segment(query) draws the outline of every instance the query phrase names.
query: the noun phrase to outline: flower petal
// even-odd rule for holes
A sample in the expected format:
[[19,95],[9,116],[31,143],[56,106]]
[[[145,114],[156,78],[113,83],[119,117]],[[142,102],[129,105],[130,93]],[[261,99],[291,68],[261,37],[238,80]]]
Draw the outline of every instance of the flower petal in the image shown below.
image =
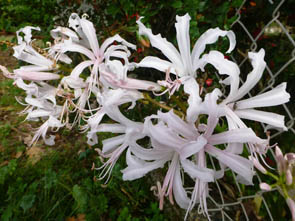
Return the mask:
[[146,162],[143,160],[141,160],[135,156],[132,156],[131,152],[128,148],[126,155],[126,160],[128,167],[120,171],[123,173],[123,180],[134,180],[142,177],[148,173],[149,172],[158,168],[162,168],[168,159],[156,160],[158,161],[150,162]]
[[226,79],[230,85],[230,92],[228,96],[225,100],[224,102],[230,101],[235,97],[238,90],[239,84],[239,76],[240,72],[239,68],[236,63],[233,62],[226,59],[225,59],[223,54],[217,51],[210,51],[209,54],[205,54],[200,60],[197,68],[205,69],[204,68],[207,63],[211,64],[217,69],[219,74],[223,75],[227,75],[230,76]]
[[188,13],[183,16],[176,16],[176,20],[177,22],[175,24],[176,30],[176,34],[179,50],[181,55],[182,63],[184,64],[185,72],[185,73],[189,73],[190,76],[194,76],[194,74],[192,66],[192,62],[191,57],[190,48],[189,23],[191,18]]
[[285,116],[269,112],[256,110],[252,109],[245,109],[243,110],[235,110],[234,113],[239,117],[245,119],[256,121],[268,124],[282,129],[286,131],[287,129],[287,128],[284,123],[284,120]]
[[179,53],[175,47],[169,42],[168,42],[166,38],[162,38],[162,37],[160,34],[156,35],[153,34],[151,30],[151,29],[146,28],[140,20],[140,19],[135,22],[138,24],[139,28],[139,34],[142,35],[146,35],[149,39],[151,43],[152,46],[158,49],[176,66],[178,70],[180,75],[181,75],[184,68],[181,57]]
[[290,101],[290,94],[286,92],[286,82],[284,82],[279,85],[273,89],[269,91],[259,95],[240,101],[239,100],[236,104],[236,108],[238,109],[242,109],[260,107],[267,107],[279,105]]
[[202,149],[204,148],[204,147],[207,143],[207,139],[205,139],[202,135],[198,137],[196,141],[192,141],[187,143],[188,144],[183,145],[181,149],[180,154],[181,159],[184,159],[189,157],[198,152]]
[[195,178],[202,180],[204,182],[213,182],[214,180],[214,170],[206,168],[207,167],[201,167],[196,165],[192,162],[190,160],[186,160],[186,159],[181,161],[181,164],[185,172],[190,175],[190,177],[194,179]]
[[246,81],[239,89],[235,97],[232,101],[234,101],[238,100],[248,93],[258,82],[260,80],[266,65],[265,61],[264,60],[265,53],[264,49],[259,49],[261,50],[257,53],[253,52],[249,52],[248,55],[251,60],[251,63],[253,67],[253,69],[248,75]]
[[230,53],[234,48],[236,44],[236,41],[234,33],[231,31],[225,31],[218,29],[220,28],[216,28],[214,29],[210,29],[206,31],[206,32],[202,34],[195,44],[194,47],[192,51],[192,55],[193,67],[196,67],[201,54],[203,53],[207,44],[211,44],[215,43],[218,39],[220,37],[222,37],[227,36],[229,40],[230,44],[230,46],[227,52],[228,53]]
[[189,106],[187,110],[187,114],[186,119],[189,123],[195,123],[201,110],[200,106],[201,106],[202,101],[199,95],[199,86],[195,79],[194,78],[190,78],[184,82],[184,89],[185,93],[189,94],[188,102]]
[[210,143],[212,145],[216,145],[230,143],[248,143],[246,142],[255,143],[263,143],[263,140],[260,138],[256,136],[256,135],[251,128],[242,128],[240,129],[235,129],[228,131],[215,134],[208,138],[208,143]]
[[187,209],[189,205],[190,200],[187,196],[187,194],[183,186],[182,180],[181,179],[179,162],[177,162],[177,163],[174,175],[173,182],[173,192],[175,200],[180,207],[184,209]]
[[103,146],[102,151],[102,153],[106,154],[111,152],[116,148],[122,144],[123,144],[126,137],[126,135],[124,134],[122,135],[121,135],[109,138],[102,141]]
[[108,46],[109,47],[113,42],[117,41],[116,42],[122,43],[122,44],[135,50],[136,49],[136,45],[130,43],[123,39],[120,35],[116,34],[115,36],[107,38],[103,43],[100,48],[100,55],[102,56]]
[[153,68],[163,72],[166,72],[170,67],[170,72],[176,75],[175,68],[173,68],[175,65],[168,61],[160,59],[160,58],[152,56],[146,56],[140,61],[141,62],[135,65],[138,67],[144,67]]
[[253,165],[252,162],[238,155],[237,155],[220,150],[216,148],[211,145],[206,145],[205,150],[205,151],[219,160],[219,161],[227,166],[250,183],[252,183],[252,179],[254,174],[254,172],[252,169]]

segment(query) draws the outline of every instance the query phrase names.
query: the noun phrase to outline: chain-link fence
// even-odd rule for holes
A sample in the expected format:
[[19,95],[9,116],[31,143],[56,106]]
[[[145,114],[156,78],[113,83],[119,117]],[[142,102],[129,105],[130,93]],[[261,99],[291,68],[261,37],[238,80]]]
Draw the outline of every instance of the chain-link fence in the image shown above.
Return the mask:
[[[273,88],[283,81],[287,81],[288,85],[288,91],[291,95],[291,99],[289,103],[277,108],[274,112],[278,112],[285,116],[285,122],[290,134],[295,132],[295,127],[294,122],[295,118],[294,109],[295,104],[292,103],[292,93],[294,81],[295,67],[295,42],[293,32],[294,28],[294,24],[290,24],[288,16],[284,14],[288,9],[283,7],[288,7],[285,0],[277,1],[263,1],[263,10],[259,11],[259,6],[255,11],[256,2],[244,0],[241,5],[236,11],[237,20],[233,23],[231,28],[237,35],[237,44],[236,51],[238,52],[231,57],[239,66],[241,70],[241,80],[243,83],[245,77],[251,68],[250,62],[247,56],[249,51],[259,51],[260,48],[264,48],[266,53],[265,60],[267,64],[266,69],[263,76],[261,89],[257,93],[251,91],[253,96],[269,90]],[[244,186],[237,182],[235,175],[232,171],[228,170],[227,173],[228,177],[233,177],[235,184],[232,185],[221,180],[216,181],[215,185],[209,186],[212,190],[208,199],[209,214],[212,220],[262,220],[258,214],[259,208],[264,207],[265,213],[263,220],[274,220],[270,206],[265,198],[265,194],[273,194],[258,190],[258,184],[262,182],[258,174],[254,178],[255,186],[247,186],[252,194],[244,195],[246,191],[243,191]],[[272,130],[271,139],[280,134],[282,137],[284,131]],[[262,124],[264,130],[274,129]],[[275,55],[280,56],[276,61]],[[213,160],[211,157],[211,162],[214,168]],[[293,81],[289,79],[291,74]],[[280,15],[283,10],[283,16]],[[280,206],[284,205],[283,201]],[[246,12],[250,10],[250,14]],[[247,94],[251,97],[251,93]],[[272,191],[276,191],[275,187]]]

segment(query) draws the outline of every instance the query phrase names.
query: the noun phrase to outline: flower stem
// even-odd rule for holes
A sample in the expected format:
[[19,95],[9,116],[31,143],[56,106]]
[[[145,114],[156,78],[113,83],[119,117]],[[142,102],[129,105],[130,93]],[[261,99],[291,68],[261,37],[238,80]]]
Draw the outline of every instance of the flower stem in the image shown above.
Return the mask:
[[[147,93],[143,93],[144,99],[145,99],[155,105],[158,106],[163,109],[170,111],[172,109],[174,112],[176,114],[183,119],[185,116],[186,115],[182,112],[174,109],[173,108],[159,102],[158,102],[150,97]],[[138,100],[142,102],[144,101]]]

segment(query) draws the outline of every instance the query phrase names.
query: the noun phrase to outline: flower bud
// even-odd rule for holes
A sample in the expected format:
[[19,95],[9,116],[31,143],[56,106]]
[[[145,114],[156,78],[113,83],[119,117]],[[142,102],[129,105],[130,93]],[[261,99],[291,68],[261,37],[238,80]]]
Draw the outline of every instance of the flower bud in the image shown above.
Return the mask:
[[293,181],[292,171],[291,173],[291,168],[288,168],[286,171],[286,183],[289,187],[292,183]]
[[281,150],[278,146],[276,146],[275,151],[276,158],[278,170],[280,175],[282,174],[285,168],[285,160],[283,156],[283,154]]
[[295,221],[295,203],[289,196],[286,200],[287,203],[292,214],[292,221]]
[[260,185],[259,185],[261,190],[268,191],[272,190],[271,189],[271,186],[269,184],[265,183],[260,183]]

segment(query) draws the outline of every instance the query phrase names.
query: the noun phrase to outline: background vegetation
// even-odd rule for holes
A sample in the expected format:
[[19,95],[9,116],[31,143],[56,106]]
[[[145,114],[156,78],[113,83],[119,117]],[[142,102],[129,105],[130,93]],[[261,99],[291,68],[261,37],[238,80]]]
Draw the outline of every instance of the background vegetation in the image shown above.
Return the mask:
[[[113,172],[112,178],[107,185],[96,179],[97,173],[91,169],[93,161],[98,166],[101,162],[93,148],[87,145],[85,137],[78,130],[70,132],[66,130],[59,131],[56,144],[52,147],[45,146],[42,140],[34,146],[28,149],[27,144],[33,133],[32,128],[37,128],[39,123],[24,122],[25,116],[17,115],[24,107],[16,102],[15,96],[22,96],[23,92],[12,85],[12,81],[0,77],[0,220],[7,220],[123,220],[183,220],[183,211],[176,206],[171,206],[167,201],[163,212],[159,211],[157,200],[150,191],[150,187],[161,174],[157,171],[150,176],[146,178],[131,182],[122,182],[120,170],[125,167],[124,158],[120,160]],[[80,14],[87,13],[95,24],[100,41],[116,33],[136,44],[139,49],[131,55],[133,61],[138,61],[146,54],[155,54],[159,52],[149,47],[147,40],[137,35],[136,19],[140,16],[144,16],[143,22],[151,27],[155,33],[160,33],[169,40],[175,42],[175,16],[184,14],[188,12],[192,18],[190,31],[192,44],[206,29],[217,26],[223,29],[230,29],[231,24],[236,20],[235,9],[241,5],[242,0],[223,1],[219,0],[170,0],[166,1],[154,0],[116,0],[112,1],[102,0],[95,1],[89,0],[9,0],[0,2],[0,39],[15,41],[11,36],[16,30],[27,25],[40,26],[42,30],[36,37],[45,42],[50,40],[49,31],[56,25],[67,25],[68,17],[73,11]],[[264,35],[259,41],[259,48],[263,47],[269,51],[279,48],[280,53],[276,54],[272,53],[267,54],[268,65],[275,69],[280,67],[288,59],[283,55],[288,49],[288,42],[281,34],[276,35]],[[273,10],[273,6],[265,7],[262,1],[249,1],[242,10],[251,33],[255,34],[263,26],[263,22],[269,21],[267,10]],[[251,220],[263,220],[266,214],[265,208],[257,200],[248,200],[244,205]],[[227,177],[221,181],[222,189],[227,200],[235,201],[238,196],[236,188],[232,180]],[[3,51],[0,51],[0,64],[13,68],[18,66],[17,61],[11,59],[12,51],[5,44],[1,44]],[[277,84],[282,81],[288,81],[288,89],[292,96],[295,90],[294,66],[290,66],[285,73],[281,75]],[[294,148],[294,136],[290,133],[277,138],[283,150],[290,151]],[[246,39],[242,30],[237,29],[238,49],[243,52],[249,50],[250,44]],[[276,219],[289,218],[288,208],[282,209],[276,206],[271,206],[272,214]],[[292,4],[290,2],[281,13],[288,26],[294,27],[292,18]],[[284,205],[280,194],[267,195],[268,205]],[[140,114],[155,111],[154,107],[150,105],[145,109],[142,105],[140,111],[125,113],[135,118],[141,118]],[[218,82],[213,70],[208,70],[201,82],[209,91],[211,89],[204,83],[208,77],[213,80],[212,89]],[[140,70],[142,77],[156,79],[160,76],[155,72],[151,73],[147,70]],[[254,194],[258,187],[242,190],[244,195]],[[232,214],[238,221],[241,208],[237,208]],[[239,62],[243,58],[243,54],[236,51],[234,55]],[[256,13],[261,13],[260,23],[256,22],[254,18]],[[221,50],[226,50],[224,43],[213,46]],[[262,133],[260,125],[254,124],[257,133]],[[245,66],[242,73],[248,73],[251,67]],[[265,78],[259,87],[263,87],[268,82]],[[100,134],[101,141],[109,134]],[[274,162],[270,155],[269,160],[274,166]],[[291,110],[295,110],[291,105]]]

